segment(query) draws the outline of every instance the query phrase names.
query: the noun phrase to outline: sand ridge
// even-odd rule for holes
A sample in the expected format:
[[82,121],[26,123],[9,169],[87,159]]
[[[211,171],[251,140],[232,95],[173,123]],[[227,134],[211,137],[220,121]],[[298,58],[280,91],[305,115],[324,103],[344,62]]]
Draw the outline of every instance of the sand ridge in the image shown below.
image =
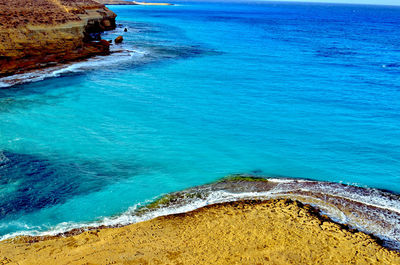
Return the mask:
[[376,239],[364,233],[351,230],[319,215],[311,206],[288,200],[270,200],[268,201],[245,201],[225,203],[208,206],[186,213],[160,217],[147,221],[118,228],[111,228],[88,231],[75,236],[54,238],[34,243],[25,243],[31,241],[33,237],[22,237],[0,242],[0,264],[149,264],[400,264],[400,254],[382,247]]

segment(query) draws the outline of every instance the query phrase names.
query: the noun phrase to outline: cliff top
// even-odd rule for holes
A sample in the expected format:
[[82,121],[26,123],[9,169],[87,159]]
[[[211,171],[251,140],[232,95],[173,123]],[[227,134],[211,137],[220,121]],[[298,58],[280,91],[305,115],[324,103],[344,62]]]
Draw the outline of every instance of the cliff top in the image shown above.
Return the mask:
[[85,14],[87,9],[104,8],[104,5],[92,0],[0,0],[0,28],[13,28],[28,25],[50,25],[81,20],[78,16],[80,14]]

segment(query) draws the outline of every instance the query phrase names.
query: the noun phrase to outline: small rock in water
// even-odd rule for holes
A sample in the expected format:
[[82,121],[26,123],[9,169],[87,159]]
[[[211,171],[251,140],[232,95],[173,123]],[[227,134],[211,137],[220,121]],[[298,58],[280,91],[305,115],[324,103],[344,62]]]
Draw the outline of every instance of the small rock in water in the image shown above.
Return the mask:
[[109,40],[110,45],[112,42],[112,40]]
[[122,36],[118,36],[114,41],[116,43],[122,43],[123,39],[123,37]]
[[124,32],[127,32],[129,30],[126,28],[125,27]]

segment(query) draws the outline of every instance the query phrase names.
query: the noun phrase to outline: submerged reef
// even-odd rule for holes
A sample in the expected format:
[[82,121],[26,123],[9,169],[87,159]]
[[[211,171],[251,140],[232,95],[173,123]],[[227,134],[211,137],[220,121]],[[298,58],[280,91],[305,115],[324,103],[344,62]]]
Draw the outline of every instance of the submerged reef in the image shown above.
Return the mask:
[[117,15],[101,4],[92,0],[0,0],[0,76],[10,75],[69,61],[87,58],[96,55],[104,55],[109,54],[109,41],[101,40],[100,33],[106,30],[111,30],[116,28],[115,19]]

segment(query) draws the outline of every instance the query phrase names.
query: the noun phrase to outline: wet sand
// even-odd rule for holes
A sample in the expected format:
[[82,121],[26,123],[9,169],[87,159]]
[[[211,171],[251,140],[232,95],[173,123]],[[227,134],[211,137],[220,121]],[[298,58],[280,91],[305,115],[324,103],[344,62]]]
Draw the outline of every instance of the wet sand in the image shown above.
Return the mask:
[[345,226],[334,223],[326,217],[320,215],[310,206],[289,200],[270,200],[268,201],[243,201],[212,205],[187,213],[160,217],[147,221],[118,228],[109,228],[88,231],[78,235],[66,237],[49,237],[37,242],[38,238],[30,237],[21,237],[0,242],[0,264],[150,264],[400,264],[400,253],[382,247],[377,240],[366,234],[349,229]]

